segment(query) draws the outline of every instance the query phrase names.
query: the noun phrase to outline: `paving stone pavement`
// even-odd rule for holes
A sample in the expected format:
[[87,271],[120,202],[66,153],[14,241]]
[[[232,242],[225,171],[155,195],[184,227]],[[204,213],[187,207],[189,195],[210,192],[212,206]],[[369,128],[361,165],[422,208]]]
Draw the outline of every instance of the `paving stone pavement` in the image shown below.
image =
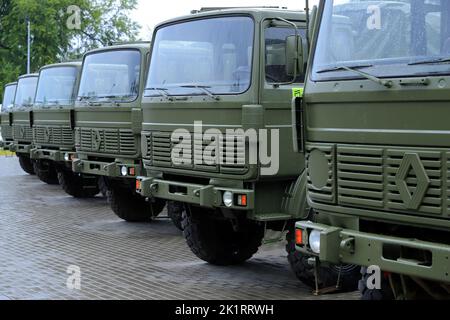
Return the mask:
[[[35,177],[27,175],[21,171],[17,159],[0,157],[0,300],[17,299],[56,299],[60,300],[97,299],[233,299],[240,300],[259,299],[357,299],[357,293],[329,295],[314,298],[311,291],[300,283],[290,271],[282,244],[263,246],[256,256],[241,266],[225,267],[212,266],[197,259],[188,248],[180,232],[164,217],[154,222],[145,224],[129,224],[115,217],[102,197],[88,200],[78,200],[66,195],[58,186],[50,186],[42,183]],[[67,288],[68,266],[78,266],[81,271],[81,290],[71,290]]]

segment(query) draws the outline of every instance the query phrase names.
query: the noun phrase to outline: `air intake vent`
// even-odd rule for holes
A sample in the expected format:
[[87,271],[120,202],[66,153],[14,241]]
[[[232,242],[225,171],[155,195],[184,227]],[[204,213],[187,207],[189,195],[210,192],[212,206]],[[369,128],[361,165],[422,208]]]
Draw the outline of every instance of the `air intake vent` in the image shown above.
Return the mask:
[[338,161],[337,165],[338,187],[338,200],[341,205],[367,205],[375,207],[383,207],[383,149],[367,149],[338,147],[337,156]]
[[33,133],[31,128],[27,125],[15,125],[13,128],[13,136],[15,140],[23,142],[32,142],[33,137]]
[[1,128],[1,134],[4,140],[12,140],[13,138],[13,131],[11,126],[7,125],[2,125]]
[[[211,159],[204,159],[206,148],[210,147],[211,141],[196,140],[192,136],[192,141],[178,140],[172,137],[170,133],[166,132],[145,132],[142,136],[142,142],[145,164],[148,166],[185,169],[190,169],[205,172],[220,172],[230,174],[243,174],[247,172],[248,168],[245,157],[245,143],[243,146],[244,137],[235,137],[234,141],[227,141],[223,139],[218,140],[220,149],[222,155],[228,154],[228,161],[220,163],[218,156],[212,147],[208,154],[211,154]],[[172,158],[172,150],[177,145],[184,151],[179,155],[180,163],[173,163]],[[185,159],[184,163],[180,162]]]
[[33,136],[34,142],[40,145],[51,146],[73,146],[74,142],[74,134],[70,127],[33,127]]
[[136,138],[133,134],[131,130],[107,129],[77,128],[76,133],[76,145],[79,151],[98,153],[102,153],[112,155],[123,155],[132,156],[137,154]]

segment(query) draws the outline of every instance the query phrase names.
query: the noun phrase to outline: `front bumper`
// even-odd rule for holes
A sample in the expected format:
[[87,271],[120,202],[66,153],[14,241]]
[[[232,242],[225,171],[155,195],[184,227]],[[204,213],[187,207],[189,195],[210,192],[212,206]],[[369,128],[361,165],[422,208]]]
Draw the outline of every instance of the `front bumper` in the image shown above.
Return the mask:
[[24,154],[29,155],[32,148],[32,145],[30,144],[22,144],[12,143],[9,145],[9,149],[11,152],[15,152],[17,154]]
[[[132,164],[123,162],[119,160],[112,162],[106,162],[77,159],[76,154],[72,153],[68,153],[72,156],[69,158],[73,159],[72,164],[72,168],[73,172],[78,173],[88,174],[100,176],[105,176],[113,178],[134,178],[142,173],[141,165]],[[127,167],[127,175],[123,175],[121,172],[123,167]]]
[[[181,182],[169,181],[161,179],[146,177],[137,177],[136,192],[144,197],[157,198],[187,203],[210,208],[223,208],[239,210],[254,210],[254,190],[230,188],[210,185],[204,185]],[[233,200],[237,196],[246,196],[246,206],[237,205],[237,201],[233,201],[233,205],[229,207],[225,206],[223,202],[223,192],[230,191],[233,195]]]
[[[417,240],[360,232],[353,230],[345,229],[304,221],[296,223],[296,228],[302,230],[302,245],[296,245],[296,249],[309,255],[319,256],[321,261],[337,264],[352,264],[369,267],[370,266],[377,266],[383,271],[411,276],[436,281],[450,283],[450,246],[448,245]],[[312,230],[320,231],[320,254],[316,254],[309,248],[309,235]],[[403,252],[408,251],[412,251],[422,253],[427,256],[431,257],[430,261],[419,261],[413,258],[404,257],[399,254],[392,254],[393,251]]]
[[6,151],[12,151],[10,150],[11,144],[14,142],[10,141],[1,141],[0,144],[0,148]]
[[30,158],[34,160],[50,160],[56,162],[63,162],[65,161],[64,156],[66,152],[65,152],[58,150],[44,149],[40,149],[34,148],[36,149],[31,149],[30,154]]

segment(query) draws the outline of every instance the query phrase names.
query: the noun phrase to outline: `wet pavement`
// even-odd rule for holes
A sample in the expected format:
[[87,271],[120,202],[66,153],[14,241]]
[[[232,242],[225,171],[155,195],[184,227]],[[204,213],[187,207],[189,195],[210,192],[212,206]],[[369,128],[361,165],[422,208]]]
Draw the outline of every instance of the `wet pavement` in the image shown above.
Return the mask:
[[0,300],[17,299],[232,299],[240,300],[261,299],[294,299],[298,300],[323,299],[358,299],[358,294],[338,294],[316,297],[311,294],[311,290],[301,284],[290,270],[282,243],[263,246],[255,257],[241,266],[225,267],[212,266],[196,258],[188,248],[181,234],[164,215],[153,223],[133,224],[124,222],[114,216],[104,198],[81,200],[67,196],[59,187],[44,184],[35,177],[27,175],[21,171],[16,158],[0,157]]

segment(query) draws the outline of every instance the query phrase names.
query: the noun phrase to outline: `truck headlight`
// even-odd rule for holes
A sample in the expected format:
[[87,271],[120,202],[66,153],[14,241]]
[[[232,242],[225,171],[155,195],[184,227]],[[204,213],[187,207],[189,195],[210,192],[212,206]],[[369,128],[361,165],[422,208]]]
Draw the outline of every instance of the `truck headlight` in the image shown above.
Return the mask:
[[229,191],[227,191],[223,193],[223,202],[226,207],[232,207],[233,205],[233,193]]
[[70,161],[70,157],[69,153],[65,153],[64,155],[64,159],[67,163],[68,162]]
[[321,242],[320,238],[321,236],[321,232],[317,230],[312,230],[309,237],[309,244],[312,251],[317,254],[320,254],[320,248]]
[[125,177],[126,176],[128,175],[128,168],[126,166],[122,166],[121,169],[121,175]]

